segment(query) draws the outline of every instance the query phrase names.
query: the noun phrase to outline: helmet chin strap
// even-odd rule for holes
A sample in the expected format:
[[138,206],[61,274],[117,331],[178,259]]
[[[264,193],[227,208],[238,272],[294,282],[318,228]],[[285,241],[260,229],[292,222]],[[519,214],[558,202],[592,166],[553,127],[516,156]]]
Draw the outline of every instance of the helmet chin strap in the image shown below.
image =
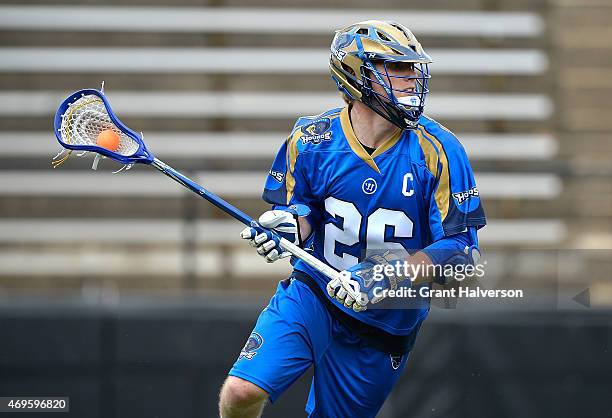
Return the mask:
[[[387,104],[385,104],[379,95],[375,93],[369,92],[371,93],[364,97],[364,104],[379,115],[391,123],[395,125],[401,129],[413,129],[417,124],[412,124],[409,120],[400,116],[398,111]],[[391,111],[397,113],[394,115],[396,120],[390,115]],[[405,122],[402,124],[401,122]]]
[[[397,99],[400,105],[406,112],[413,111],[418,111],[421,104],[421,99],[417,96],[409,95],[411,96],[404,96]],[[413,121],[407,118],[403,118],[406,125],[407,125],[407,129],[415,129],[418,124],[418,121]]]
[[418,120],[414,121],[404,115],[408,112],[417,112],[421,103],[420,97],[416,96],[404,96],[396,99],[398,106],[393,106],[390,102],[383,99],[381,95],[373,91],[369,78],[363,78],[364,82],[364,87],[361,101],[369,108],[385,119],[403,130],[408,129],[415,129],[418,124]]

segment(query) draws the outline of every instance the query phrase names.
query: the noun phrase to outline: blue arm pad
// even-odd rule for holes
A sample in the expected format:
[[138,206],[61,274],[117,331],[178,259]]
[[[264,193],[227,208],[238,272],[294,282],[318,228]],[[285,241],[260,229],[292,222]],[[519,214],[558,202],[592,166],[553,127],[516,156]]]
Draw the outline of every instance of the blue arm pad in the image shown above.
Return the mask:
[[478,250],[478,244],[477,231],[476,227],[468,227],[467,231],[442,238],[422,250],[432,261],[435,265],[456,264],[466,264],[467,257],[464,251],[466,247],[474,247]]
[[305,205],[301,204],[293,204],[288,206],[286,205],[273,205],[273,210],[282,210],[287,211],[297,216],[302,217],[306,217],[310,215],[311,211],[309,207]]

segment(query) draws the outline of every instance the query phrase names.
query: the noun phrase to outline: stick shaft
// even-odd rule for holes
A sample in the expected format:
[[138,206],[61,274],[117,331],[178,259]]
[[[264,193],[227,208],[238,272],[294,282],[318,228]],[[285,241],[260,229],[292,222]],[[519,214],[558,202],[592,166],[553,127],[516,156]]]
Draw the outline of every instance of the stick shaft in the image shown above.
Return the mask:
[[298,258],[302,260],[308,264],[312,267],[319,271],[330,279],[335,279],[340,274],[335,269],[318,259],[295,244],[289,241],[284,238],[280,238],[280,244],[281,248],[282,248]]
[[[234,206],[204,188],[192,180],[163,162],[156,158],[151,163],[151,165],[180,184],[189,189],[247,226],[260,226],[251,217]],[[337,271],[298,246],[283,238],[280,238],[280,247],[296,257],[304,261],[312,267],[316,269],[329,278],[334,280],[339,274]]]
[[156,158],[155,158],[151,164],[154,167],[180,184],[197,194],[244,224],[249,226],[254,222],[251,217],[234,206],[210,192],[192,180],[168,165]]

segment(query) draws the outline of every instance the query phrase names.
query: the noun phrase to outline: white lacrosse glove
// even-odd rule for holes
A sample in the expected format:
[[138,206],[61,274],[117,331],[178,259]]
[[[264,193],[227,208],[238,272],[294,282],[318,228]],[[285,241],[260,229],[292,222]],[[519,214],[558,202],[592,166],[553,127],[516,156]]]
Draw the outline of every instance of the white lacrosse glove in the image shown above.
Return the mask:
[[248,240],[250,245],[257,248],[257,251],[269,264],[281,258],[289,257],[291,254],[283,250],[280,245],[280,238],[283,238],[299,246],[303,245],[299,230],[298,216],[306,216],[310,213],[310,209],[304,205],[292,205],[283,210],[273,210],[264,212],[259,218],[258,222],[260,226],[256,227],[248,227],[241,231],[241,238]]

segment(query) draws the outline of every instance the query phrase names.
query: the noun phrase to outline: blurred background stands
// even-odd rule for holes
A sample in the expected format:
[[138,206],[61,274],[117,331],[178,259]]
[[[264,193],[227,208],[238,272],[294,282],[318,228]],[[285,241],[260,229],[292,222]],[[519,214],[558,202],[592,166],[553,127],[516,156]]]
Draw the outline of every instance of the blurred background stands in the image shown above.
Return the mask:
[[[604,0],[585,2],[566,0],[431,2],[426,3],[387,1],[370,10],[371,2],[297,2],[245,4],[235,1],[64,2],[60,4],[5,2],[0,7],[0,187],[0,288],[9,293],[23,291],[68,292],[94,288],[180,292],[209,289],[271,290],[274,282],[288,273],[288,263],[265,264],[238,237],[240,225],[154,171],[141,166],[114,176],[109,171],[119,168],[105,160],[97,173],[90,170],[91,159],[72,158],[59,169],[51,170],[50,159],[59,150],[52,133],[51,116],[62,98],[75,89],[99,86],[102,79],[116,113],[132,128],[143,132],[153,153],[254,216],[268,208],[259,197],[271,160],[299,114],[317,114],[342,103],[327,72],[327,53],[334,29],[365,18],[391,18],[411,27],[435,61],[427,112],[457,134],[471,157],[490,224],[480,233],[483,251],[510,250],[501,256],[528,266],[523,283],[545,289],[557,285],[559,266],[551,255],[552,268],[541,268],[539,249],[610,248],[612,244],[612,166],[610,76],[612,68],[609,40],[612,9]],[[580,258],[579,275],[571,276],[570,287],[580,289],[600,280],[603,295],[610,259],[595,251]]]

